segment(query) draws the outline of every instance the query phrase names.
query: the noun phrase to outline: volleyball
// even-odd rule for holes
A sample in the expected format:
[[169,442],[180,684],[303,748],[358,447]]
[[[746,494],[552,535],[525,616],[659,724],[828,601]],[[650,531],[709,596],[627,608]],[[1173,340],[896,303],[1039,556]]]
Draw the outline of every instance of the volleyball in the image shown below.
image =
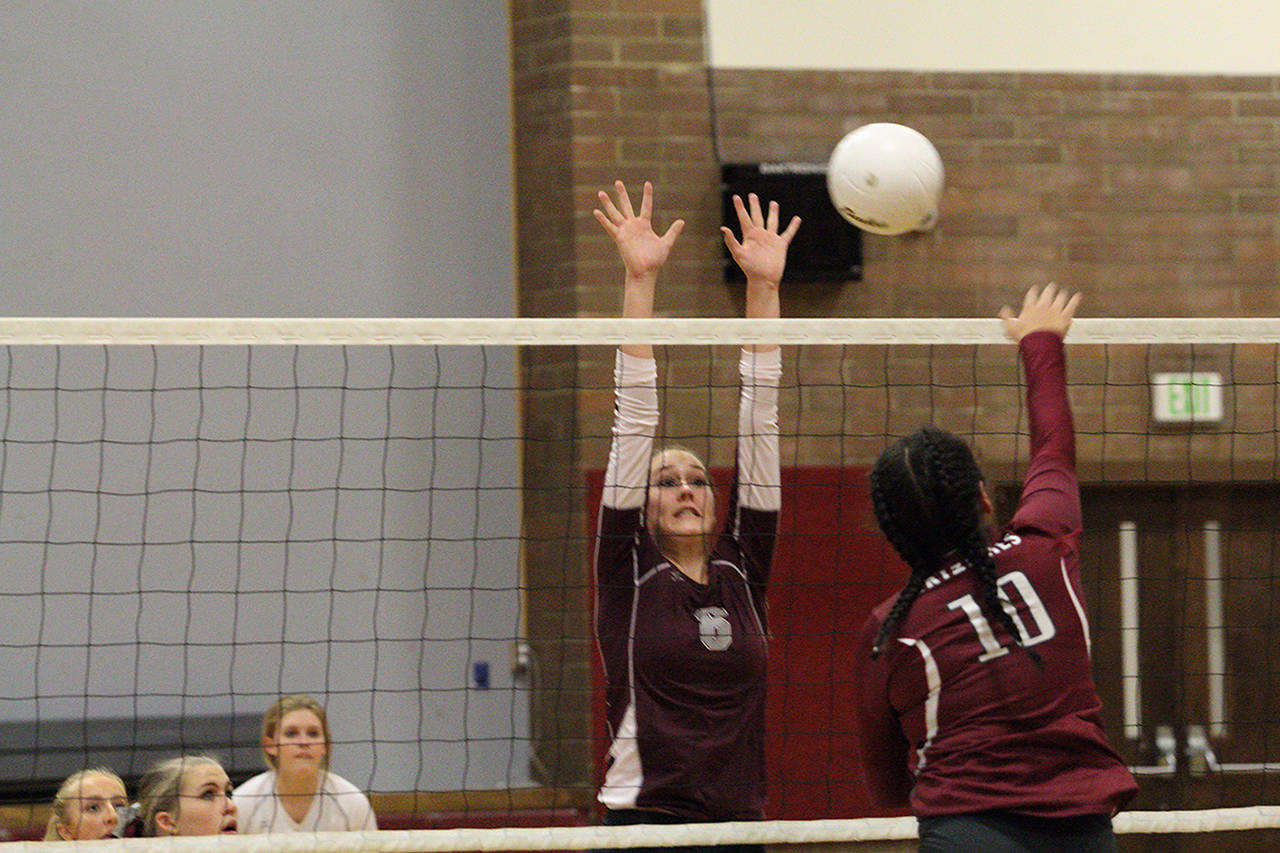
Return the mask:
[[937,151],[927,137],[912,128],[897,123],[871,123],[860,127],[847,134],[833,149],[828,165],[827,184],[832,203],[845,219],[865,231],[883,235],[897,235],[931,228],[936,222],[944,177],[943,164]]

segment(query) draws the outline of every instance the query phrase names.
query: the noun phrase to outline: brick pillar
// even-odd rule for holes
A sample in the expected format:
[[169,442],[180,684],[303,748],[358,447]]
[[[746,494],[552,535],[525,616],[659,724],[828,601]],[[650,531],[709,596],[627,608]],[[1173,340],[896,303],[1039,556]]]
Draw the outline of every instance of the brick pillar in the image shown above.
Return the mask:
[[[725,313],[729,298],[718,281],[718,174],[711,142],[700,1],[690,0],[512,0],[519,302],[521,316],[617,316],[622,271],[613,246],[591,215],[597,191],[622,178],[637,193],[644,178],[656,183],[658,227],[681,215],[689,224],[661,285],[658,307],[679,306],[679,314]],[[547,784],[588,789],[594,784],[590,746],[592,637],[589,586],[590,552],[585,486],[588,471],[604,467],[611,408],[611,348],[527,348],[522,354],[525,438],[525,572],[528,631],[537,661],[532,700],[535,736],[535,776]]]

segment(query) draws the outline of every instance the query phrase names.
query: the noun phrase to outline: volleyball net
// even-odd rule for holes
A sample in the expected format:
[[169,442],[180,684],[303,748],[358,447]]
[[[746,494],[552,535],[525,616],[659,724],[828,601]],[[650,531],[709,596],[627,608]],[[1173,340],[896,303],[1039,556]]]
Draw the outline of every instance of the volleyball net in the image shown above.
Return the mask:
[[[56,783],[79,768],[106,764],[131,781],[156,760],[187,751],[218,754],[236,782],[262,769],[257,730],[264,709],[282,693],[310,693],[327,706],[333,735],[332,769],[370,794],[385,826],[404,828],[334,840],[332,850],[569,849],[634,846],[626,828],[563,825],[593,823],[603,732],[600,678],[591,627],[591,537],[612,420],[613,347],[638,340],[658,344],[661,439],[694,447],[721,471],[733,464],[739,343],[784,343],[780,414],[784,507],[769,597],[771,641],[767,734],[771,816],[779,821],[732,828],[647,828],[643,845],[705,843],[697,833],[769,843],[913,838],[914,821],[870,808],[856,773],[854,646],[865,614],[900,585],[905,570],[880,539],[870,512],[864,473],[888,441],[930,422],[968,438],[1007,513],[1027,458],[1026,415],[1018,357],[995,320],[97,320],[14,318],[0,321],[0,630],[0,792],[10,829],[39,823]],[[1144,792],[1117,824],[1121,832],[1278,831],[1280,798],[1280,535],[1280,320],[1077,319],[1067,342],[1086,526],[1082,549],[1097,678],[1111,741],[1138,773]],[[449,826],[464,836],[423,836],[421,826]]]

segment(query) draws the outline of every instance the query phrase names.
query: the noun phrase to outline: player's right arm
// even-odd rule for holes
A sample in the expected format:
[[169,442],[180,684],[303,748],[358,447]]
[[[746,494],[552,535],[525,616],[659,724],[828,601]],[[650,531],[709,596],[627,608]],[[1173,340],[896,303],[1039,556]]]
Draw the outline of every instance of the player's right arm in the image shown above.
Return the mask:
[[[651,344],[632,344],[620,346],[615,361],[615,418],[603,492],[598,567],[619,565],[617,550],[631,547],[631,537],[639,524],[648,482],[648,467],[659,417],[656,387],[656,368]],[[599,193],[600,206],[592,213],[616,244],[625,269],[622,316],[626,318],[648,318],[652,315],[657,277],[685,223],[678,219],[660,237],[652,227],[653,188],[645,181],[639,212],[634,209],[624,184],[619,180],[615,182],[616,202],[604,190]],[[622,521],[609,510],[628,511],[634,521],[626,531],[619,529],[612,523]]]
[[659,420],[659,411],[656,387],[656,365],[654,359],[630,355],[624,346],[618,350],[615,360],[615,398],[611,445],[604,481],[603,506],[614,509],[640,509],[645,501],[649,471],[649,461]]
[[[620,347],[615,363],[615,418],[609,463],[606,472],[603,504],[610,508],[631,509],[643,506],[648,478],[648,463],[658,420],[656,374],[652,346],[648,344],[628,344]],[[639,212],[635,211],[624,183],[615,180],[616,202],[603,190],[597,194],[601,205],[592,213],[616,245],[625,270],[622,317],[627,318],[652,318],[657,277],[684,225],[684,220],[675,220],[661,237],[654,231],[652,223],[653,191],[651,182],[644,183]]]
[[1078,293],[1070,295],[1050,284],[1042,291],[1034,287],[1027,292],[1021,310],[1016,314],[1007,305],[1000,312],[1006,335],[1018,343],[1026,377],[1031,439],[1031,457],[1020,500],[1012,525],[1037,527],[1051,534],[1060,534],[1080,529],[1081,519],[1075,464],[1074,428],[1067,392],[1063,340],[1082,296]]

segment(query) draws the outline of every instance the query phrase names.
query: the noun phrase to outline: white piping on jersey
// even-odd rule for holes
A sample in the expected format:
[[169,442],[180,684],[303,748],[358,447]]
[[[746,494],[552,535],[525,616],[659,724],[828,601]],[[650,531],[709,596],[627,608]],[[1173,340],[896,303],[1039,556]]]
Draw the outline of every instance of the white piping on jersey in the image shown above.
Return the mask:
[[[751,584],[747,572],[742,568],[727,560],[715,560],[711,563],[724,566],[735,572],[743,582],[743,587],[746,593],[751,612],[754,619],[756,629],[761,636],[765,636],[765,629],[758,609],[755,602]],[[766,656],[769,651],[766,643]]]
[[1091,632],[1088,616],[1071,583],[1065,559],[1060,558],[1060,567],[1062,578],[1068,594],[1080,621],[1086,646],[1086,653],[1091,659]]
[[914,648],[920,653],[924,667],[928,692],[925,704],[925,714],[926,734],[925,739],[917,751],[917,766],[915,772],[917,776],[926,766],[926,752],[937,735],[941,685],[940,673],[935,660],[927,644],[922,640],[907,638],[898,638],[899,642]]
[[596,799],[610,809],[634,809],[643,781],[643,773],[638,746],[634,701],[627,708],[609,749],[609,755],[612,760]]
[[640,759],[635,711],[636,705],[636,686],[634,656],[640,587],[668,564],[661,564],[640,577],[639,546],[631,548],[633,583],[634,590],[629,621],[627,652],[627,686],[628,704],[617,731],[611,732],[612,739],[608,753],[612,759],[597,798],[607,809],[633,809],[643,784],[643,768]]
[[598,801],[610,809],[633,809],[643,785],[644,775],[638,745],[638,733],[636,719],[635,639],[637,631],[640,588],[647,582],[664,571],[675,569],[670,562],[659,563],[643,575],[639,575],[639,546],[632,548],[633,597],[629,622],[627,653],[627,686],[628,704],[617,731],[612,731],[609,755],[612,759],[597,797]]

